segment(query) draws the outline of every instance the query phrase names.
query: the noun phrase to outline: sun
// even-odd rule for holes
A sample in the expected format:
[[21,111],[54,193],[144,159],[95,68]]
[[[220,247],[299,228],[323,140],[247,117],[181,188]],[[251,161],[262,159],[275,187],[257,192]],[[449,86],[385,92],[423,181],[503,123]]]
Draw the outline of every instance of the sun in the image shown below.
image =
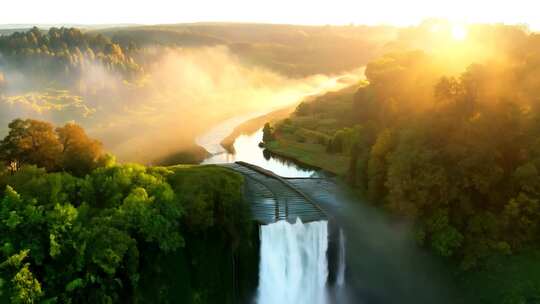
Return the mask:
[[453,39],[461,41],[464,40],[467,36],[468,32],[466,27],[462,25],[454,25],[452,28],[451,32]]

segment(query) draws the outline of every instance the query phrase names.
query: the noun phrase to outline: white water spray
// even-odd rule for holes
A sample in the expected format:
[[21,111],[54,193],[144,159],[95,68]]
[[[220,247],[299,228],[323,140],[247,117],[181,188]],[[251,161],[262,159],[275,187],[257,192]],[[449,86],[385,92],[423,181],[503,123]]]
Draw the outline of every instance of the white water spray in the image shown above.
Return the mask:
[[338,263],[337,274],[336,283],[339,288],[345,284],[345,280],[346,258],[346,242],[345,237],[343,229],[340,229],[339,240],[339,250]]
[[261,245],[261,254],[257,304],[326,304],[326,283],[328,275],[328,269],[326,253],[328,246],[328,230],[327,221],[320,221],[303,224],[299,218],[294,225],[285,221],[281,221],[260,227]]

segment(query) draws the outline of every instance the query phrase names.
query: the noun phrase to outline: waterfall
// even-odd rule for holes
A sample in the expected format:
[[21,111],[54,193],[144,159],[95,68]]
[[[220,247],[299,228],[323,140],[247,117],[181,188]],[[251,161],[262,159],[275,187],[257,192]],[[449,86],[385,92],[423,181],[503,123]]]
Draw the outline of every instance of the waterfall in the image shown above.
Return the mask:
[[282,221],[260,227],[261,253],[258,294],[257,299],[257,304],[326,304],[326,283],[328,275],[328,269],[326,253],[328,246],[328,230],[327,221],[320,221],[303,224],[299,218],[296,223],[292,224]]
[[343,229],[340,229],[339,238],[339,248],[338,265],[336,279],[336,283],[339,288],[345,284],[345,280],[346,258],[346,242],[344,233]]

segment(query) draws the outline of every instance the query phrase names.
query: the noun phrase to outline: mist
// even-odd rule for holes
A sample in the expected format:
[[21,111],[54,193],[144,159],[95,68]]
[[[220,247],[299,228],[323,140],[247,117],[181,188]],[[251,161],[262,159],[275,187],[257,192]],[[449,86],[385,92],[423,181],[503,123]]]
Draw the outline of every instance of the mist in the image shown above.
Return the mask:
[[145,50],[147,56],[154,60],[145,65],[144,76],[127,82],[121,75],[110,71],[98,63],[92,63],[85,67],[79,78],[66,90],[50,89],[56,83],[52,78],[49,83],[29,92],[27,79],[20,73],[3,69],[7,85],[0,94],[2,111],[1,118],[3,125],[17,117],[27,117],[45,120],[60,124],[70,121],[74,121],[84,126],[90,135],[102,141],[106,149],[116,155],[119,160],[148,163],[157,158],[193,146],[195,137],[219,122],[228,118],[252,112],[266,112],[298,102],[305,96],[339,89],[358,81],[363,77],[363,69],[336,75],[317,75],[301,78],[289,78],[265,68],[245,62],[231,53],[226,46],[187,49],[173,48],[153,48]]

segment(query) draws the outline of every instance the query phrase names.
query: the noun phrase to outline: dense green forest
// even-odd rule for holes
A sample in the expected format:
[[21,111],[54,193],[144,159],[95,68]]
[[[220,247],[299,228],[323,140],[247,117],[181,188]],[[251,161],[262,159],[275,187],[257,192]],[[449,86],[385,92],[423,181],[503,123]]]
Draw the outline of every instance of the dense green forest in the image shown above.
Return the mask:
[[[540,70],[540,35],[528,33],[521,28],[506,26],[471,29],[472,39],[482,40],[484,46],[497,40],[500,44],[494,57],[472,57],[464,71],[454,74],[455,67],[444,51],[428,51],[414,50],[389,53],[367,65],[365,83],[334,93],[330,93],[298,106],[293,116],[271,127],[265,146],[270,150],[341,174],[370,201],[398,217],[414,221],[417,241],[435,253],[458,263],[461,269],[484,269],[491,257],[519,255],[540,246],[540,141],[540,114],[538,105]],[[515,301],[533,301],[540,292],[538,284],[539,272],[533,280],[524,273],[538,268],[530,261],[520,266],[523,271],[522,278],[515,280]]]
[[113,302],[210,303],[214,302],[231,303],[241,297],[242,286],[251,286],[257,266],[242,267],[233,262],[244,254],[243,261],[253,260],[257,255],[250,238],[252,230],[247,206],[242,196],[242,177],[229,170],[213,166],[146,167],[134,164],[115,165],[114,158],[104,153],[99,142],[87,137],[83,129],[73,123],[56,129],[47,122],[31,120],[15,120],[9,126],[11,132],[1,141],[0,150],[3,169],[0,173],[0,296],[0,302],[21,303],[109,303]]

